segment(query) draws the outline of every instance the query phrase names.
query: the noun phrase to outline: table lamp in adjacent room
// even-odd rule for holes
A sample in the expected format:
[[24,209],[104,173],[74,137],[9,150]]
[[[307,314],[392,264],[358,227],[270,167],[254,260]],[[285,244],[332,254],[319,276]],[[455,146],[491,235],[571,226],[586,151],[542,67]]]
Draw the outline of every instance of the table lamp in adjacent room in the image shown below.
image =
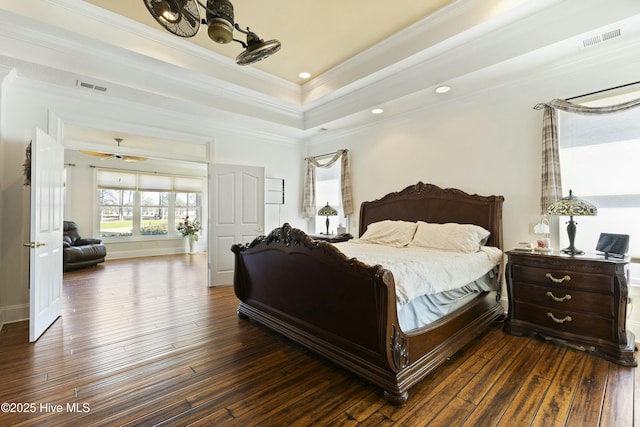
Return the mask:
[[330,206],[327,201],[327,204],[321,208],[318,212],[319,217],[320,216],[326,216],[326,234],[329,235],[329,225],[330,223],[329,216],[337,216],[338,214],[337,210]]
[[571,255],[577,255],[584,254],[584,251],[578,250],[574,245],[576,233],[576,223],[573,219],[574,216],[593,216],[597,215],[597,208],[592,204],[573,195],[572,191],[570,189],[569,195],[551,204],[547,209],[547,214],[554,216],[569,216],[570,218],[567,227],[567,231],[570,245],[560,252]]

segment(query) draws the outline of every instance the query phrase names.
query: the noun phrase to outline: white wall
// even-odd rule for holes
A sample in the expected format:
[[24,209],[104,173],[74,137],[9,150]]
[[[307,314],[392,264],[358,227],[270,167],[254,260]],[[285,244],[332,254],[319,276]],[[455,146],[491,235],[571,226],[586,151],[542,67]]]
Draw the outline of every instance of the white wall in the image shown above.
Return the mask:
[[29,270],[29,249],[22,246],[29,241],[30,187],[22,185],[24,180],[22,166],[25,160],[25,150],[33,136],[33,129],[37,127],[46,130],[48,122],[48,111],[45,105],[32,104],[25,100],[21,91],[15,89],[12,83],[6,85],[2,93],[5,109],[3,114],[5,119],[2,129],[3,150],[2,155],[2,189],[2,209],[0,213],[0,222],[2,230],[0,246],[0,319],[9,322],[28,317],[29,290],[28,286]]
[[[88,95],[69,89],[24,79],[17,79],[5,85],[1,93],[4,108],[0,112],[3,121],[0,147],[2,151],[0,178],[2,201],[0,205],[0,324],[28,319],[29,250],[21,245],[29,240],[29,216],[30,210],[29,187],[23,186],[22,165],[25,159],[25,151],[35,126],[47,131],[50,112],[59,115],[64,123],[72,123],[74,127],[88,126],[116,132],[148,132],[152,135],[162,134],[163,129],[172,136],[179,134],[158,110],[158,106],[146,106],[99,95]],[[286,203],[275,212],[268,211],[265,226],[267,231],[286,221],[300,227],[299,210],[300,203],[301,145],[296,141],[254,135],[244,127],[239,127],[238,135],[224,134],[218,132],[207,117],[195,117],[191,115],[188,120],[202,123],[191,135],[182,136],[186,141],[211,141],[210,156],[201,158],[203,164],[209,160],[220,163],[265,167],[265,176],[285,179]],[[80,225],[82,233],[88,236],[84,230],[97,229],[96,217],[88,207],[95,199],[93,169],[88,168],[86,161],[69,153],[65,161],[79,164],[75,167],[68,167],[67,213]],[[109,245],[108,250],[111,257],[166,252],[166,248],[155,248],[153,243],[137,242],[131,244]],[[176,111],[164,111],[178,122],[181,118]],[[183,242],[176,240],[172,250],[176,251]],[[179,172],[175,167],[170,169]]]
[[[583,61],[574,67],[540,69],[522,77],[468,96],[456,98],[454,85],[447,102],[360,129],[326,134],[308,142],[308,155],[316,155],[343,148],[350,150],[351,172],[355,207],[364,201],[373,200],[421,181],[444,187],[452,187],[483,195],[503,195],[505,199],[503,213],[504,246],[507,251],[520,241],[535,241],[535,235],[529,234],[530,224],[538,222],[540,218],[542,111],[532,109],[535,104],[557,98],[564,98],[636,81],[640,66],[636,59],[633,64],[627,56],[610,59],[596,58],[592,61]],[[640,338],[640,311],[636,308],[629,321],[629,327]],[[555,240],[554,247],[558,247],[558,219],[552,219],[552,236]],[[351,233],[358,234],[358,215],[354,214],[350,222]],[[633,288],[632,295],[638,295],[636,306],[640,306],[640,288]],[[506,303],[506,291],[503,287],[503,302]]]

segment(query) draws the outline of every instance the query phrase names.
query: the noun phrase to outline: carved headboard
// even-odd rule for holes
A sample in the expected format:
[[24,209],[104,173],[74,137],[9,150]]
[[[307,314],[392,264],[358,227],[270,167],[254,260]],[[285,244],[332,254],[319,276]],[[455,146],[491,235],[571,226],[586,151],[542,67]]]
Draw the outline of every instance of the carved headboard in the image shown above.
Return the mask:
[[388,194],[380,199],[362,203],[360,208],[359,231],[360,236],[365,232],[368,224],[386,219],[395,220],[415,221],[419,220],[434,223],[454,223],[475,224],[483,227],[492,233],[486,245],[495,246],[502,249],[502,205],[504,200],[503,196],[482,196],[475,194],[471,195],[460,190],[451,188],[442,189],[436,185],[419,182],[398,192]]

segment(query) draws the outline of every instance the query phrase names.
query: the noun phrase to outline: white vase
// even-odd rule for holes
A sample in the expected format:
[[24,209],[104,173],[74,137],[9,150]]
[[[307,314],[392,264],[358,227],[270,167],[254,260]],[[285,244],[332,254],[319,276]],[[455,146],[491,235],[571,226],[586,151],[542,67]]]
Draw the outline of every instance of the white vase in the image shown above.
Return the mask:
[[194,254],[195,252],[194,247],[195,249],[196,236],[192,234],[191,234],[186,237],[188,237],[189,249],[189,254]]

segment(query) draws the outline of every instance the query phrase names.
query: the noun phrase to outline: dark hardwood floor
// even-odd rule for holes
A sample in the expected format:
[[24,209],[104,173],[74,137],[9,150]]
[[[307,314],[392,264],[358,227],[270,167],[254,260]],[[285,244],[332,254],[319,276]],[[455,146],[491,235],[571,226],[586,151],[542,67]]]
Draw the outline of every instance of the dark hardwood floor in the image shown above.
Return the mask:
[[237,302],[231,287],[206,288],[206,254],[109,261],[95,268],[65,273],[63,314],[35,344],[28,344],[28,322],[6,324],[0,333],[0,402],[9,402],[0,414],[0,425],[85,426],[91,425],[304,426],[367,426],[380,425],[411,426],[632,426],[640,416],[640,380],[637,368],[625,368],[584,353],[532,339],[506,335],[498,323],[412,389],[406,406],[396,408],[386,403],[381,390],[250,321],[236,317]]

